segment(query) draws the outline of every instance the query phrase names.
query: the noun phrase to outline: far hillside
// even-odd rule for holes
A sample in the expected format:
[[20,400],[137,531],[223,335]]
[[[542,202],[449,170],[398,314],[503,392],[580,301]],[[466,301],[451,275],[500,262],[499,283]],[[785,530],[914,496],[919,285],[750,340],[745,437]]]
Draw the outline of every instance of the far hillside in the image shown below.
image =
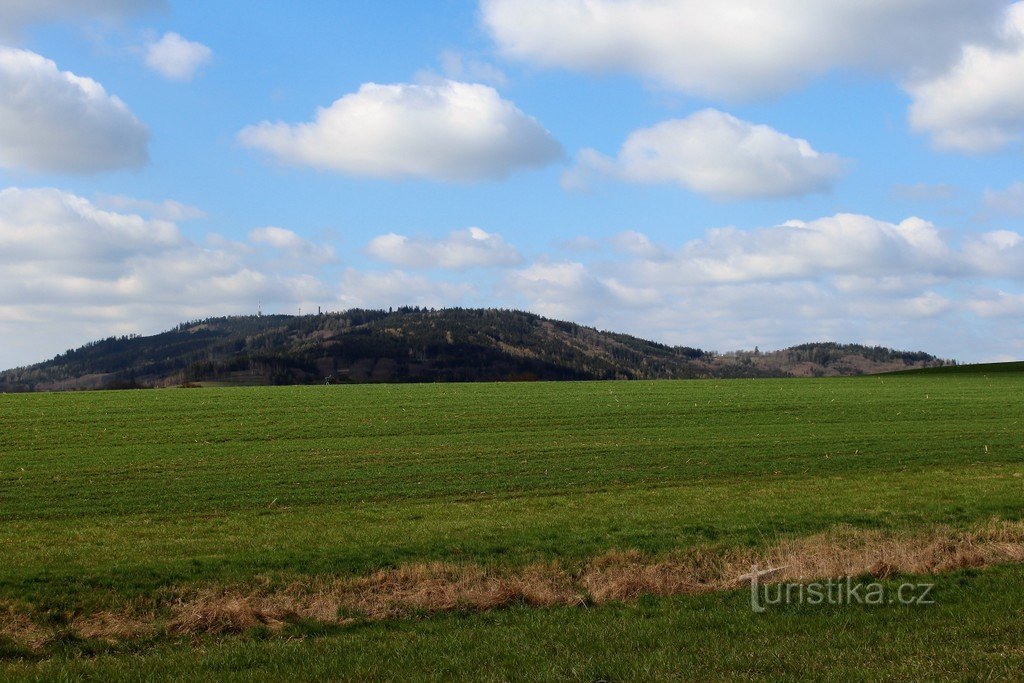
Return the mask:
[[778,351],[717,353],[684,346],[672,346],[514,310],[401,308],[393,311],[356,309],[343,312],[301,316],[267,315],[213,318],[184,323],[162,334],[111,338],[91,343],[45,362],[0,373],[0,391],[18,391],[191,386],[403,382],[736,378],[854,375],[943,366],[950,363],[923,352],[903,352],[880,347],[826,343],[806,344]]
[[958,365],[954,364],[897,371],[895,374],[957,374],[990,373],[1024,372],[1024,361],[975,364],[966,364]]

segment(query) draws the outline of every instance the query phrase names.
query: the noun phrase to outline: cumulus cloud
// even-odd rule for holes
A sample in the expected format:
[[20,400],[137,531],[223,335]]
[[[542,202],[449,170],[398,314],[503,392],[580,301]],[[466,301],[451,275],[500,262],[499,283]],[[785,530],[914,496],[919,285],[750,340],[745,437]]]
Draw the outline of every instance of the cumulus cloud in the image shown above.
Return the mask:
[[906,87],[913,99],[910,110],[910,123],[914,130],[931,135],[937,148],[973,153],[990,152],[1020,141],[1024,128],[1024,91],[1020,87],[1020,76],[1024,71],[1024,2],[1018,2],[1007,8],[1001,39],[994,44],[984,43],[965,45],[959,61],[947,71],[935,77],[910,82]]
[[476,227],[453,231],[444,238],[410,237],[393,233],[378,236],[367,245],[367,253],[376,259],[393,265],[410,268],[439,268],[461,270],[478,267],[516,266],[523,260],[519,252],[499,235],[487,232]]
[[669,88],[709,98],[742,99],[781,93],[830,70],[849,67],[905,73],[942,66],[955,57],[963,41],[986,37],[1005,4],[1005,0],[890,0],[883,2],[824,2],[817,0],[524,0],[481,0],[482,21],[505,56],[543,66],[590,72],[633,73]]
[[148,131],[121,100],[107,93],[102,85],[91,79],[60,70],[54,62],[32,52],[0,46],[0,168],[19,169],[42,172],[88,173],[145,165],[148,160]]
[[595,178],[612,177],[635,183],[672,183],[719,200],[790,197],[826,191],[842,176],[846,162],[837,155],[817,152],[806,140],[791,137],[766,126],[749,123],[717,110],[707,108],[684,119],[669,120],[630,134],[614,160],[588,149],[580,152],[575,166],[563,175],[563,185],[567,190],[586,189]]
[[173,32],[167,32],[159,39],[148,42],[144,49],[144,60],[147,66],[170,80],[187,81],[192,79],[200,68],[211,61],[214,52],[208,47],[200,43],[188,40]]
[[335,251],[331,245],[314,243],[300,236],[293,231],[279,227],[269,226],[251,230],[248,238],[255,244],[268,246],[295,260],[305,261],[311,264],[323,264],[335,260]]
[[3,0],[0,4],[0,40],[15,40],[27,26],[38,23],[95,19],[117,20],[143,12],[162,8],[166,4],[164,0],[91,0],[87,2],[80,0]]
[[31,340],[31,344],[19,350],[4,343],[0,363],[5,366],[37,360],[98,337],[129,332],[154,332],[194,317],[255,311],[258,300],[269,306],[314,305],[333,296],[332,290],[317,278],[300,270],[273,269],[251,258],[247,252],[226,246],[209,248],[187,239],[173,222],[103,209],[87,199],[58,189],[7,189],[0,191],[0,335],[9,340]]
[[312,122],[295,125],[266,122],[243,129],[237,137],[243,145],[267,151],[284,163],[340,172],[352,176],[384,178],[420,178],[444,181],[468,181],[503,178],[516,169],[545,166],[561,157],[562,149],[548,131],[489,86],[450,81],[433,84],[365,84],[355,93],[345,95],[326,108],[320,108]]

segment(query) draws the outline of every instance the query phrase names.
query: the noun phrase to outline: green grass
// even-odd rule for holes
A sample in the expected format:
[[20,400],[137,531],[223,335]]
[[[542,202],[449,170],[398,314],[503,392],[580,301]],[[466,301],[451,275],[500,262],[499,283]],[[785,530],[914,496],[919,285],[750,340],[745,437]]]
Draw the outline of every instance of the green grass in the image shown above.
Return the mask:
[[[167,585],[251,581],[255,575],[355,574],[413,561],[436,559],[514,565],[545,559],[575,562],[611,549],[635,548],[658,554],[693,545],[756,545],[845,525],[906,531],[941,524],[964,527],[992,518],[1024,519],[1024,373],[1002,372],[805,380],[344,386],[0,395],[0,600],[24,601],[55,614],[144,599]],[[392,627],[406,634],[462,621],[446,618]],[[225,644],[225,653],[285,649],[276,643]],[[153,659],[193,656],[172,647]],[[562,619],[524,614],[499,619]],[[365,633],[392,633],[391,626],[374,626]]]
[[467,680],[578,681],[780,679],[795,680],[1019,680],[1024,664],[1021,618],[1024,613],[1024,567],[1011,567],[940,577],[933,591],[935,605],[906,607],[844,606],[788,606],[757,615],[750,610],[748,591],[669,599],[644,599],[637,603],[594,608],[512,609],[480,614],[446,614],[426,619],[367,624],[318,632],[298,626],[271,640],[259,632],[230,639],[163,643],[136,651],[126,648],[93,656],[12,663],[3,674],[10,680],[86,679],[107,681],[126,680]]

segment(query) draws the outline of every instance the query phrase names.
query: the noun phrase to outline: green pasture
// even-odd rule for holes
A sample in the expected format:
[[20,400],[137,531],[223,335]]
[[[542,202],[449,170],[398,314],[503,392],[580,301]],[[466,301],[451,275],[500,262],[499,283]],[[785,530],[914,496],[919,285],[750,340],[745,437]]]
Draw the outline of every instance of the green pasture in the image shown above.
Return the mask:
[[[614,548],[667,552],[694,545],[757,545],[843,526],[904,530],[944,524],[962,528],[993,518],[1024,519],[1024,372],[960,372],[837,379],[265,387],[0,395],[0,600],[19,601],[41,612],[84,612],[148,596],[171,585],[248,582],[255,577],[360,573],[422,559],[514,565],[547,558],[573,563]],[[221,657],[262,657],[258,652],[292,652],[272,640],[218,645],[194,663],[198,670]],[[587,616],[564,610],[537,615],[515,610],[504,616],[471,617],[543,624],[535,636],[565,619],[586,639]],[[401,638],[421,627],[405,623],[328,638]],[[423,628],[443,639],[462,628],[463,617],[434,617]],[[147,655],[146,662],[190,656],[172,648]],[[671,622],[677,602],[666,601],[651,609]],[[609,620],[630,619],[633,611],[609,611]],[[708,611],[718,598],[693,603]]]

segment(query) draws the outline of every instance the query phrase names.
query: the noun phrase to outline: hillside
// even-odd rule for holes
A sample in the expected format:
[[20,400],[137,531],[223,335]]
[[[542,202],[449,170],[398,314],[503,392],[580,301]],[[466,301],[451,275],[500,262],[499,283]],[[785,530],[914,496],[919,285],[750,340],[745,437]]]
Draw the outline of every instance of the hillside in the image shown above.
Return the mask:
[[674,347],[517,311],[489,309],[442,309],[401,308],[395,311],[361,310],[302,316],[276,315],[216,318],[186,323],[158,335],[109,338],[66,352],[49,361],[0,373],[0,392],[172,386],[180,385],[552,380],[830,376],[875,373],[946,365],[944,361],[922,352],[908,353],[883,348],[829,343],[809,344],[769,353],[749,352],[718,354],[688,347]]
[[937,374],[941,375],[960,374],[1024,373],[1024,361],[1012,361],[1010,362],[984,363],[960,365],[952,364],[901,370],[893,374]]

